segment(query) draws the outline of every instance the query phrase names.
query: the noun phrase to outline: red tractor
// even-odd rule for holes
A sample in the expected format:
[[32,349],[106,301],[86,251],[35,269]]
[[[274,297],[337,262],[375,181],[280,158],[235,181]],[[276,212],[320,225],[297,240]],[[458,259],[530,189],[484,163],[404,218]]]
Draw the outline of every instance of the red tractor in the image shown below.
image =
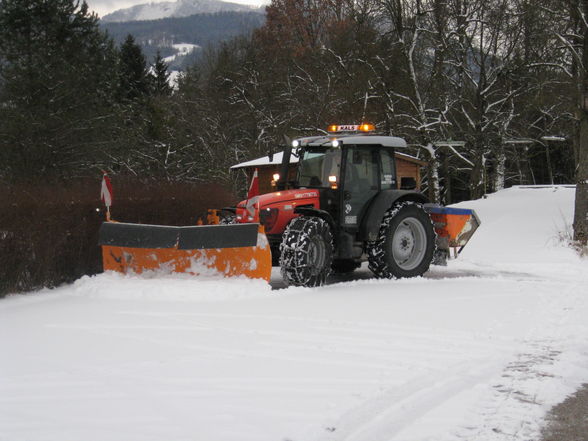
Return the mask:
[[[366,260],[376,277],[391,278],[420,276],[429,269],[435,249],[435,233],[431,218],[422,206],[428,202],[426,197],[414,189],[398,189],[394,150],[406,148],[406,142],[399,137],[373,135],[373,126],[365,124],[360,126],[330,126],[330,136],[318,136],[296,139],[285,149],[277,191],[240,202],[235,210],[237,223],[261,222],[271,245],[273,264],[279,263],[284,280],[291,285],[314,286],[323,285],[331,272],[351,272]],[[296,182],[285,182],[291,155],[299,157]]]
[[[243,276],[271,280],[271,264],[280,265],[284,281],[289,285],[316,286],[324,284],[331,272],[351,272],[367,259],[371,271],[379,278],[396,278],[420,276],[427,271],[434,257],[446,258],[451,247],[462,249],[480,223],[473,210],[448,208],[427,204],[427,198],[416,190],[416,181],[398,184],[394,150],[406,148],[406,142],[401,138],[373,134],[373,126],[365,124],[360,126],[331,126],[329,135],[296,139],[284,151],[278,191],[251,198],[230,209],[235,215],[235,222],[223,225],[178,226],[145,225],[106,221],[101,227],[99,243],[103,248],[103,265],[105,270],[140,273],[145,270],[157,270],[203,274],[212,272],[226,276]],[[298,156],[297,179],[286,183],[291,155]]]

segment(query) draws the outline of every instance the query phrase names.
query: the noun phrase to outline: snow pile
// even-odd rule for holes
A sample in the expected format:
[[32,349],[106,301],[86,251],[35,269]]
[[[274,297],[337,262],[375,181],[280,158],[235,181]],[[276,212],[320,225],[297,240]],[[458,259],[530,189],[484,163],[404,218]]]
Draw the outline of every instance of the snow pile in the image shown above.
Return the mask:
[[458,260],[450,261],[448,267],[434,267],[424,278],[392,281],[372,279],[363,267],[352,281],[334,283],[322,288],[292,288],[273,291],[263,282],[240,279],[196,280],[188,276],[142,278],[108,274],[85,278],[60,289],[0,300],[0,441],[135,440],[369,441],[520,440],[536,439],[544,412],[588,379],[587,302],[588,264],[558,242],[559,231],[572,223],[574,189],[559,187],[505,190],[481,200],[459,204],[476,210],[483,223]]
[[561,247],[558,239],[560,232],[572,229],[575,189],[561,186],[549,187],[539,187],[528,186],[512,188],[488,195],[486,199],[455,204],[456,207],[473,208],[482,220],[482,225],[473,239],[476,245],[464,251],[469,260],[476,260],[484,263],[493,262],[509,265],[550,264],[568,263],[574,257],[571,249]]
[[140,276],[135,275],[131,276],[114,273],[110,273],[95,277],[84,277],[73,284],[73,293],[67,292],[76,296],[83,296],[98,299],[116,299],[134,301],[189,302],[217,302],[231,300],[271,297],[271,288],[265,281],[248,279],[244,277],[236,278],[220,282],[217,271],[212,270],[208,273],[200,274],[198,279],[189,274],[176,274],[148,272]]

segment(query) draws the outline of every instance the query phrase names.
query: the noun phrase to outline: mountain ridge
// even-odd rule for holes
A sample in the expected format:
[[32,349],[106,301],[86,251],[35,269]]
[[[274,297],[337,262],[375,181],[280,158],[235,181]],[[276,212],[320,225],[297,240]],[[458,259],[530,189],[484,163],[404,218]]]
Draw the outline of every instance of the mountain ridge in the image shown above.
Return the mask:
[[127,8],[117,10],[102,17],[101,20],[104,23],[114,23],[140,21],[148,21],[169,18],[173,18],[186,17],[198,14],[205,14],[223,12],[246,12],[261,11],[263,7],[258,7],[227,2],[219,0],[179,0],[174,2],[170,1],[145,3]]

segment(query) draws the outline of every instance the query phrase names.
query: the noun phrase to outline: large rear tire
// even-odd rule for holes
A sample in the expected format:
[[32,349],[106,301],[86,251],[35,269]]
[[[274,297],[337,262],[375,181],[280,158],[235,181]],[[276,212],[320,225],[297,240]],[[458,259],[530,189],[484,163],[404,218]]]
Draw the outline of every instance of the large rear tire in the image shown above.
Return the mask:
[[287,285],[313,287],[324,285],[330,273],[333,257],[333,240],[330,226],[325,220],[315,217],[301,216],[292,220],[283,234],[283,238],[280,247],[280,264],[282,277]]
[[432,260],[435,249],[435,232],[429,215],[425,212],[420,204],[412,202],[404,202],[395,205],[385,214],[380,228],[378,239],[374,242],[370,243],[368,247],[368,254],[369,268],[377,278],[406,278],[420,276],[428,270]]

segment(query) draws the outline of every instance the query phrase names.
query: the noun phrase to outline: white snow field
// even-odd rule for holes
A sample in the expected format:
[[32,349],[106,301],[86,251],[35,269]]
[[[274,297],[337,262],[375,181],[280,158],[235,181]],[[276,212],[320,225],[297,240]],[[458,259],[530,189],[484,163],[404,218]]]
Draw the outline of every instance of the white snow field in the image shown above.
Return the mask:
[[[544,188],[513,188],[458,206],[475,208],[483,224],[459,258],[445,267],[434,267],[422,278],[406,280],[375,280],[364,267],[356,273],[356,281],[335,280],[327,287],[277,289],[256,280],[195,279],[187,276],[140,278],[109,274],[83,278],[70,286],[0,299],[0,441],[318,441],[537,440],[545,412],[588,379],[588,263],[558,241],[560,232],[570,228],[573,211],[574,188],[552,187]],[[280,286],[279,273],[275,272],[274,287]]]

